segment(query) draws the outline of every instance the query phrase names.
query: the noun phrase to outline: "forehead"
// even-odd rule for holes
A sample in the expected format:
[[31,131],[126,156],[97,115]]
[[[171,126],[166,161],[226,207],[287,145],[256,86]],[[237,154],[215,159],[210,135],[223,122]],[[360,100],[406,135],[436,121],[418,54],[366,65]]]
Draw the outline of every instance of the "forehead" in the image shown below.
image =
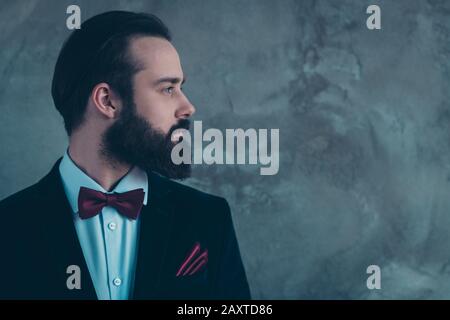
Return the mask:
[[167,40],[155,37],[146,36],[135,38],[131,40],[129,49],[132,57],[141,65],[142,69],[140,72],[142,72],[151,77],[181,77],[183,75],[179,56],[173,45]]

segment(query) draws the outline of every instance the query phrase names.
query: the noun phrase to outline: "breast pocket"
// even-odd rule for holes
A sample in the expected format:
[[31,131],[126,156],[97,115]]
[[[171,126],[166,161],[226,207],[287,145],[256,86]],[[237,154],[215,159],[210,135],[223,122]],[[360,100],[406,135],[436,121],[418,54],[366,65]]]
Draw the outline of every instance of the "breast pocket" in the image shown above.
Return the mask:
[[210,287],[210,283],[208,275],[208,269],[206,268],[192,275],[174,276],[171,280],[171,286],[173,289],[172,293],[173,293],[176,299],[208,299],[210,296],[209,291]]

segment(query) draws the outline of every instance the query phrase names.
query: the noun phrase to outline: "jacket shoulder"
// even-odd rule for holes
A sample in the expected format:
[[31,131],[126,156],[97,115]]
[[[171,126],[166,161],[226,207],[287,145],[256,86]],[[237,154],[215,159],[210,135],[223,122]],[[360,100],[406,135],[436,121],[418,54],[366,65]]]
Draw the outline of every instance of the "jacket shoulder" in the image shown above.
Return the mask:
[[58,168],[61,158],[56,161],[56,162],[50,172],[49,172],[37,182],[5,198],[0,201],[0,215],[4,216],[6,211],[18,211],[21,209],[28,209],[31,207],[36,207],[40,203],[42,199],[47,197],[54,191],[55,187],[55,183],[58,172]]
[[[170,191],[172,195],[173,200],[183,204],[183,206],[187,208],[191,207],[202,208],[215,211],[215,213],[222,212],[229,214],[230,209],[227,201],[225,198],[201,191],[190,186],[172,180],[157,174],[153,174],[157,176],[152,177],[153,181],[157,180],[156,186],[162,187],[162,189]],[[153,192],[150,188],[150,194]]]
[[16,210],[21,208],[25,208],[33,204],[36,199],[38,198],[39,194],[39,189],[40,183],[38,182],[7,197],[0,201],[0,214],[12,210]]
[[[163,205],[171,212],[174,223],[174,227],[179,239],[184,239],[183,241],[189,243],[193,241],[199,241],[210,245],[215,244],[221,246],[234,230],[231,211],[227,201],[224,198],[207,193],[186,185],[171,180],[158,175],[159,182],[154,184],[154,189],[161,186],[160,190],[168,190],[163,198]],[[155,190],[150,186],[149,194],[151,198]]]

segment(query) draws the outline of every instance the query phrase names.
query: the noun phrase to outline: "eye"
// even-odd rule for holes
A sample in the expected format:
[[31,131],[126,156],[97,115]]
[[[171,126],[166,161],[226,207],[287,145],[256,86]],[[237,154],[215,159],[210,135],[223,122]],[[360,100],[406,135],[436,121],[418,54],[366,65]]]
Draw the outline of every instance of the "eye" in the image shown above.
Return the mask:
[[176,88],[172,86],[170,87],[164,88],[164,93],[166,93],[170,95],[174,94],[173,93],[173,90]]

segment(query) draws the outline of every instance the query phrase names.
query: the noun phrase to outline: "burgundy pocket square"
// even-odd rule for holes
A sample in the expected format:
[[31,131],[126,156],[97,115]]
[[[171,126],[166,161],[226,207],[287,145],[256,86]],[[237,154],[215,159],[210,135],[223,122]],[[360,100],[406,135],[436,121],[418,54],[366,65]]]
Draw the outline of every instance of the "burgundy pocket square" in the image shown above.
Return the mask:
[[176,274],[177,277],[182,276],[193,275],[203,267],[205,266],[208,261],[208,251],[206,248],[202,253],[201,250],[200,243],[196,242],[194,246],[190,251],[178,270]]

